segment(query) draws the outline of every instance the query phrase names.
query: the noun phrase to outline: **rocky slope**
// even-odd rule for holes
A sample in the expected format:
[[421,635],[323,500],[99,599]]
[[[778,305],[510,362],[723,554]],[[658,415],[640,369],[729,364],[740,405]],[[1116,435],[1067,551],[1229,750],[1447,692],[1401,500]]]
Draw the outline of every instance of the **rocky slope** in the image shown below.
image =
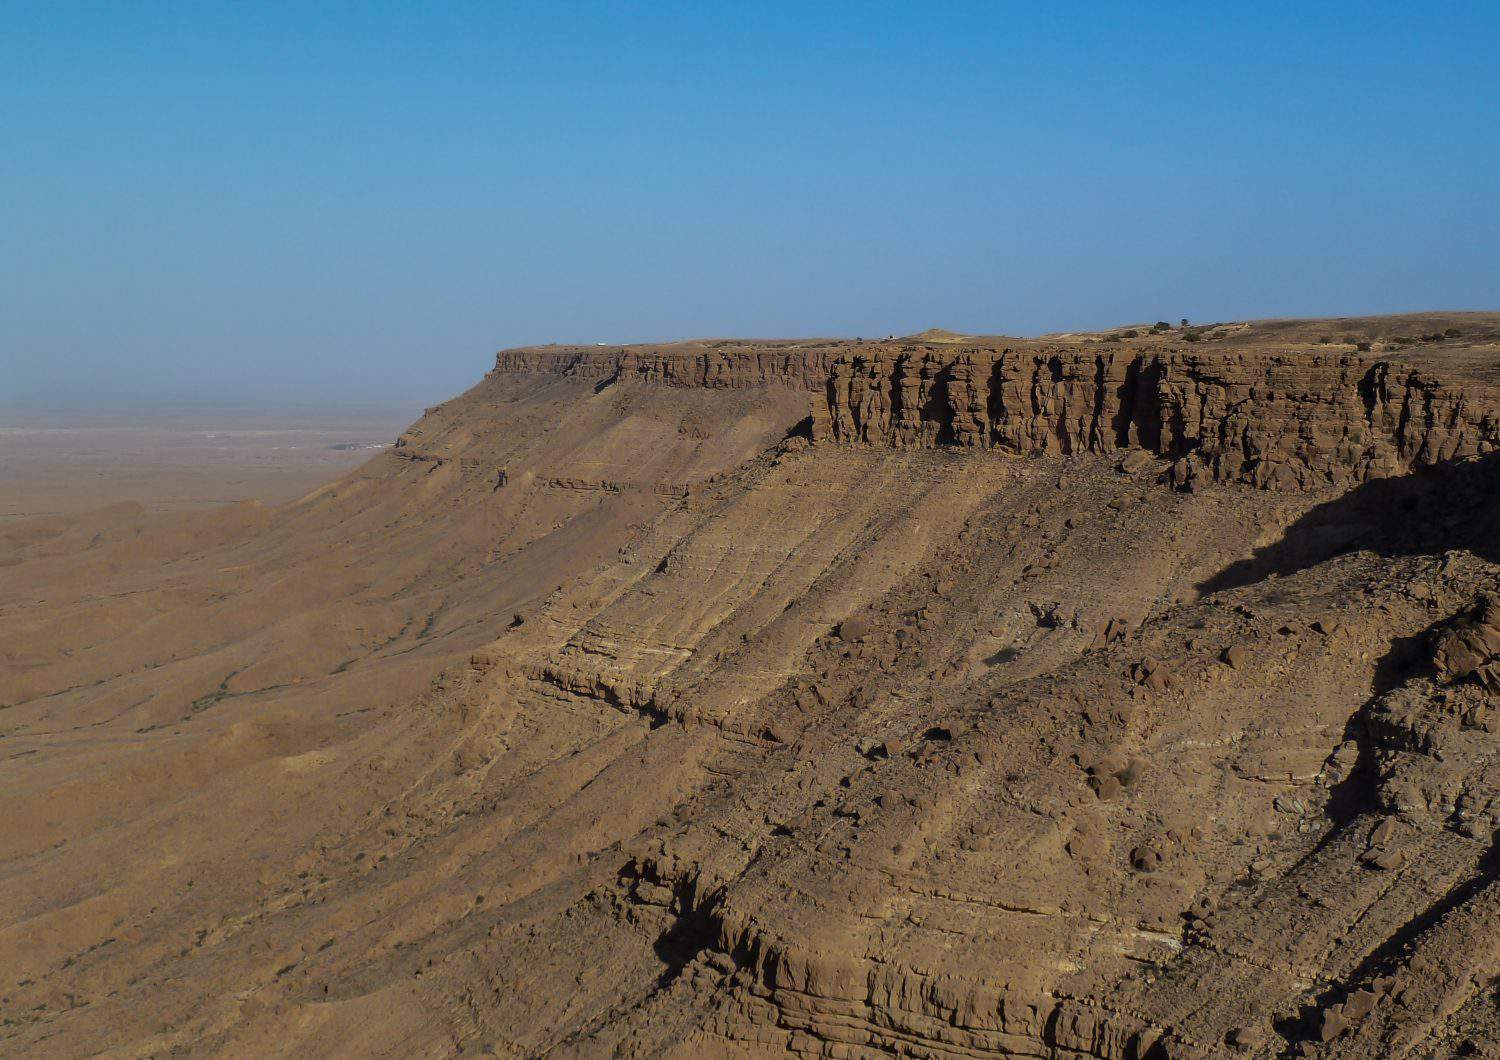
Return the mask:
[[[479,387],[431,412],[360,472],[281,509],[149,519],[135,509],[3,528],[0,750],[7,768],[0,870],[0,1041],[13,1053],[712,1055],[1144,1057],[1500,1055],[1500,766],[1500,482],[1495,393],[1471,374],[1442,374],[1443,343],[1392,351],[1263,340],[1239,325],[1216,333],[1027,342],[926,336],[885,342],[720,343],[508,350]],[[1464,317],[1469,362],[1494,320]],[[1371,345],[1404,322],[1374,320],[1356,332]]]

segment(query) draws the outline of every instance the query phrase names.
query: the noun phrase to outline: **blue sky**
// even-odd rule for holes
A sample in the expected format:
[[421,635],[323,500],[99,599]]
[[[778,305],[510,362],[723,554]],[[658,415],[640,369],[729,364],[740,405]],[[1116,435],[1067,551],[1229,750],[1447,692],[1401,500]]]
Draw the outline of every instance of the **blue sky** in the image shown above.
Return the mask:
[[0,405],[179,401],[424,406],[475,382],[498,346],[547,341],[632,341],[713,335],[885,334],[934,327],[1022,334],[1156,318],[1218,319],[1500,305],[1500,3],[1007,4],[143,3],[11,3],[0,6],[0,392]]

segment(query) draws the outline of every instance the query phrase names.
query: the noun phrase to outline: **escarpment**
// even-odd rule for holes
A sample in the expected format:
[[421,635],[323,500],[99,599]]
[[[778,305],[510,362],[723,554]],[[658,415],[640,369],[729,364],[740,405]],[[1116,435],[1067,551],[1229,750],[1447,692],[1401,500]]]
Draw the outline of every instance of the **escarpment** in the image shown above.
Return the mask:
[[1318,352],[1081,349],[1033,344],[990,348],[848,343],[769,348],[741,345],[712,348],[529,349],[504,351],[496,357],[499,372],[540,371],[597,381],[638,381],[676,387],[735,388],[778,386],[810,392],[813,440],[898,448],[947,446],[998,450],[1020,455],[1096,453],[1137,448],[1172,462],[1171,482],[1189,490],[1206,481],[1247,483],[1256,487],[1291,490],[1355,484],[1436,463],[1489,453],[1500,443],[1500,406],[1488,386],[1454,381],[1397,362]]
[[832,363],[827,388],[827,417],[817,419],[818,431],[840,441],[893,446],[948,444],[961,447],[993,447],[1020,454],[1098,452],[1137,447],[1183,464],[1172,472],[1178,485],[1190,485],[1200,476],[1279,489],[1352,484],[1429,464],[1491,452],[1500,441],[1500,417],[1486,387],[1454,385],[1396,364],[1317,354],[1160,352],[1128,354],[1063,351],[966,351],[950,358],[918,350],[860,352]]
[[496,355],[496,373],[546,373],[592,381],[637,381],[677,387],[736,388],[776,385],[811,391],[822,385],[832,361],[839,355],[839,343],[811,343],[757,344],[726,343],[691,349],[640,347],[546,347],[503,350]]
[[[1493,390],[1443,370],[1448,347],[1419,350],[1419,367],[1285,337],[1336,330],[1316,322],[1176,344],[1169,337],[685,343],[508,350],[472,390],[430,410],[362,469],[285,507],[153,518],[120,510],[0,536],[0,1053],[1033,1058],[1041,1060],[1500,1056],[1500,457]],[[1492,329],[1460,354],[1493,375],[1500,315]],[[1423,334],[1492,328],[1474,316],[1423,321]],[[1358,338],[1411,333],[1405,322],[1367,322]]]

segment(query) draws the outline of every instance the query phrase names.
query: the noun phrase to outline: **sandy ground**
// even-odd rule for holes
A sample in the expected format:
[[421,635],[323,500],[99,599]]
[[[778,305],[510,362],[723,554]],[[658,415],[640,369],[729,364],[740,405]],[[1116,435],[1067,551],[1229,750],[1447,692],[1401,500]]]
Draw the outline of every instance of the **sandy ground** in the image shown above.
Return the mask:
[[194,509],[253,499],[273,503],[289,500],[358,466],[392,442],[405,421],[391,417],[335,426],[235,421],[215,423],[189,422],[13,424],[0,421],[0,521],[47,515],[70,514],[132,500],[157,511]]

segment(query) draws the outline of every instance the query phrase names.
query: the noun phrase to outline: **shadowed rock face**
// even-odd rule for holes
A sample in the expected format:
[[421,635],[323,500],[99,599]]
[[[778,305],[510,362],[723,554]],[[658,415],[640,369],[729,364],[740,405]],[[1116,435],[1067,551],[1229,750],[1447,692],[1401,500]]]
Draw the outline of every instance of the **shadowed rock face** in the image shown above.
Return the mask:
[[1226,349],[998,341],[727,343],[505,351],[480,386],[429,413],[363,469],[288,506],[158,518],[133,508],[6,526],[0,538],[0,760],[5,763],[0,842],[0,1050],[7,1053],[446,1054],[633,1056],[1439,1057],[1495,1054],[1500,966],[1500,679],[1500,513],[1492,390],[1350,353],[1256,346],[1238,331]]

